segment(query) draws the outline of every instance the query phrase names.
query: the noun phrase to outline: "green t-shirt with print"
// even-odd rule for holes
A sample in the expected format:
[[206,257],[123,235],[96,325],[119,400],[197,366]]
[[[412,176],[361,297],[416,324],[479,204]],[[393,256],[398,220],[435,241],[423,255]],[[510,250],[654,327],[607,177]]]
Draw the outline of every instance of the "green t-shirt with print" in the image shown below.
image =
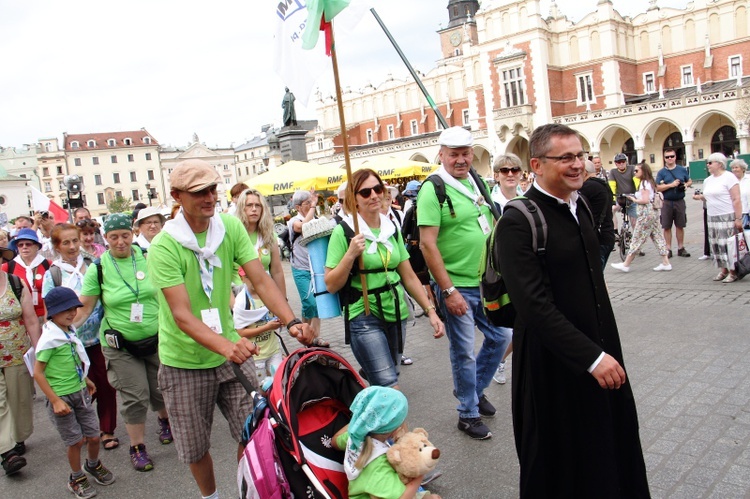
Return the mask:
[[46,363],[44,374],[50,386],[56,395],[60,397],[78,392],[86,387],[85,380],[79,376],[76,366],[82,366],[81,360],[75,351],[75,346],[71,344],[67,343],[57,347],[36,352],[36,359],[41,362]]
[[[132,248],[135,261],[135,271],[132,258],[113,258],[110,251],[105,252],[101,257],[104,316],[100,329],[100,339],[102,348],[109,348],[104,337],[104,330],[113,329],[121,332],[128,341],[138,341],[156,335],[158,331],[158,313],[159,305],[156,288],[148,277],[147,262],[139,248]],[[96,265],[91,265],[86,272],[81,292],[81,296],[99,296],[101,291],[98,279],[98,270]],[[136,303],[136,291],[138,296],[137,302],[143,305],[142,323],[130,322],[132,304]]]
[[[230,307],[231,284],[234,272],[233,263],[242,265],[258,257],[244,227],[238,219],[230,215],[219,214],[227,232],[215,253],[222,263],[222,267],[213,267],[213,290],[210,302],[203,289],[198,260],[194,252],[182,246],[170,235],[163,231],[154,238],[148,252],[148,265],[149,277],[158,290],[179,285],[185,285],[194,317],[202,319],[201,311],[212,308],[218,309],[223,336],[234,343],[240,338],[234,327]],[[173,367],[187,369],[204,369],[216,367],[226,362],[225,357],[209,350],[197,343],[177,326],[168,303],[160,291],[159,295],[159,356],[162,364]],[[207,232],[195,234],[200,247],[205,246]]]
[[[397,231],[389,240],[393,246],[393,250],[390,254],[382,244],[378,244],[378,251],[374,253],[363,253],[365,269],[384,269],[387,261],[389,272],[382,272],[365,274],[367,278],[367,289],[371,290],[385,286],[387,282],[394,284],[400,282],[400,277],[396,270],[399,264],[409,258],[401,234]],[[343,258],[349,246],[342,225],[336,226],[330,237],[325,267],[330,268],[335,268]],[[378,306],[378,299],[374,294],[368,293],[368,298],[371,312],[387,322],[396,322],[396,310],[393,292],[387,291],[380,294],[380,301],[382,305],[382,311]],[[400,285],[396,287],[400,306],[401,320],[408,319],[408,306],[405,300],[403,286]],[[364,300],[360,293],[360,298],[354,303],[349,305],[349,319],[355,318],[364,312]],[[361,292],[361,278],[358,274],[351,279],[352,287]],[[371,229],[376,238],[379,234],[381,229]],[[366,248],[370,247],[371,241],[366,241]]]
[[[441,207],[438,202],[433,183],[425,181],[419,191],[417,202],[418,225],[439,227],[437,246],[445,264],[445,268],[454,287],[478,287],[480,283],[480,268],[483,253],[488,235],[484,234],[478,220],[480,209],[490,228],[495,224],[490,210],[486,203],[478,208],[468,197],[446,184],[446,195],[450,198],[456,217],[451,216],[447,200]],[[468,179],[457,179],[472,192],[474,192]]]
[[[400,480],[397,473],[388,461],[387,456],[384,454],[376,458],[365,467],[357,478],[349,482],[349,499],[369,499],[373,496],[384,499],[399,499],[404,492],[406,487]],[[344,432],[336,438],[336,446],[341,449],[346,449],[348,438],[348,432]]]

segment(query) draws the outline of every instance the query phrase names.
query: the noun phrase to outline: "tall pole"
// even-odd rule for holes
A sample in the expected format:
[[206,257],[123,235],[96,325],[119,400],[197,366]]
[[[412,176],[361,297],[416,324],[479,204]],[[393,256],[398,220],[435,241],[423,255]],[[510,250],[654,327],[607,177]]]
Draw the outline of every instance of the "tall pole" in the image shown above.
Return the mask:
[[[351,179],[352,175],[349,151],[348,137],[345,119],[338,67],[336,46],[335,42],[333,22],[331,20],[331,55],[335,87],[337,104],[340,123],[347,180],[351,186]],[[370,314],[367,290],[366,274],[360,272],[360,277],[363,294],[363,298],[366,316]],[[354,226],[353,228],[355,235],[359,233],[358,215],[355,211],[352,215]],[[364,262],[363,255],[359,255],[358,262],[360,270],[364,270]]]

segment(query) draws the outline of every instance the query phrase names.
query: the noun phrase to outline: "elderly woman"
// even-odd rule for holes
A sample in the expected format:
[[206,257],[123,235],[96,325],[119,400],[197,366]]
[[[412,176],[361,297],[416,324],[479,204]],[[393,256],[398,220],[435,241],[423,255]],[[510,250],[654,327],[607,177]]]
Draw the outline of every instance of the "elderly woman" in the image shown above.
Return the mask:
[[736,282],[738,278],[734,270],[729,268],[727,253],[727,240],[733,235],[742,230],[742,211],[739,182],[736,176],[726,170],[727,158],[721,153],[716,152],[710,155],[707,160],[707,167],[710,174],[704,181],[702,194],[694,194],[693,199],[705,200],[706,204],[708,219],[709,238],[712,256],[716,265],[720,268],[720,272],[712,280],[727,283]]
[[[23,356],[31,346],[35,346],[41,334],[40,324],[34,309],[31,294],[23,279],[0,270],[0,387],[0,454],[3,469],[6,475],[17,472],[26,465],[26,460],[22,456],[26,451],[25,440],[33,433],[33,381],[24,362]],[[12,249],[0,247],[0,257],[4,263],[11,262],[16,255]]]
[[[347,215],[331,234],[325,268],[325,282],[329,292],[334,293],[344,289],[344,320],[350,335],[352,351],[372,385],[398,387],[400,345],[403,339],[401,335],[406,326],[408,307],[404,294],[404,286],[428,317],[436,339],[444,335],[444,327],[409,262],[402,237],[393,223],[381,212],[385,188],[381,179],[374,170],[363,169],[354,173],[348,185],[345,201],[348,213],[357,215],[360,233],[349,238],[346,233],[353,234],[354,223],[352,215]],[[363,258],[368,291],[369,315],[364,314],[364,302],[360,277],[352,275],[361,254]]]
[[95,242],[96,238],[99,233],[99,225],[96,221],[89,219],[84,219],[76,222],[76,226],[79,228],[81,235],[81,253],[84,258],[88,258],[92,261],[101,256],[106,250],[104,246]]
[[134,241],[142,250],[147,251],[153,239],[162,229],[166,220],[157,207],[151,207],[140,210],[134,223],[134,227],[139,230],[139,234]]
[[[105,450],[112,450],[119,446],[119,441],[114,435],[116,424],[117,409],[116,392],[108,382],[105,363],[99,339],[99,329],[103,312],[101,304],[97,304],[93,312],[83,324],[76,330],[76,334],[83,344],[91,363],[88,376],[97,388],[92,398],[97,399],[97,411],[101,433],[101,441]],[[63,223],[55,226],[51,233],[51,241],[54,250],[59,256],[52,264],[49,271],[45,273],[42,286],[42,298],[54,287],[63,286],[73,290],[80,295],[86,270],[92,262],[80,254],[80,229],[73,224]]]
[[31,293],[32,301],[37,317],[41,317],[43,323],[46,318],[45,307],[42,298],[42,288],[43,278],[46,272],[50,267],[50,262],[39,253],[42,247],[36,232],[32,229],[24,228],[19,231],[16,237],[9,245],[10,249],[17,251],[17,255],[10,261],[2,265],[2,270],[15,275],[24,280]]
[[107,362],[107,375],[110,382],[120,395],[122,403],[121,412],[130,441],[130,458],[135,471],[150,471],[154,465],[144,445],[145,423],[148,409],[158,413],[159,439],[162,444],[172,443],[172,435],[166,409],[157,381],[157,374],[160,364],[157,350],[158,344],[158,303],[156,289],[148,278],[146,261],[141,250],[132,245],[133,236],[128,215],[120,213],[110,215],[104,223],[105,237],[110,249],[102,256],[100,264],[88,266],[80,296],[84,307],[79,310],[75,325],[85,322],[100,299],[103,305],[104,313],[100,334],[103,355]]
[[743,229],[750,229],[750,177],[746,173],[748,165],[743,159],[735,159],[730,164],[730,168],[739,181],[740,194],[743,219],[742,221]]
[[522,164],[520,158],[514,154],[508,153],[497,157],[493,166],[493,175],[496,183],[492,190],[491,195],[493,201],[498,204],[501,213],[507,201],[521,194],[519,182],[520,182],[522,171]]
[[318,346],[329,347],[328,343],[319,337],[320,331],[320,321],[313,291],[311,279],[311,272],[307,248],[301,245],[303,224],[315,218],[315,210],[318,197],[313,188],[308,191],[296,191],[292,198],[292,203],[298,213],[288,221],[290,239],[292,246],[291,266],[293,276],[302,304],[302,320],[310,324],[314,332],[313,345]]

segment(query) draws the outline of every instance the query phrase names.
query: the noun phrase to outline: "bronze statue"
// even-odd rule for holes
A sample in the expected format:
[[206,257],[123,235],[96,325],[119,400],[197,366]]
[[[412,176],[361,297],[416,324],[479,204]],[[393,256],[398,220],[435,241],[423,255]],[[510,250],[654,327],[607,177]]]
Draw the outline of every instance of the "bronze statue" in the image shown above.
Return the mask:
[[296,113],[294,105],[295,98],[293,93],[286,86],[285,93],[282,103],[283,113],[283,122],[284,126],[297,126]]

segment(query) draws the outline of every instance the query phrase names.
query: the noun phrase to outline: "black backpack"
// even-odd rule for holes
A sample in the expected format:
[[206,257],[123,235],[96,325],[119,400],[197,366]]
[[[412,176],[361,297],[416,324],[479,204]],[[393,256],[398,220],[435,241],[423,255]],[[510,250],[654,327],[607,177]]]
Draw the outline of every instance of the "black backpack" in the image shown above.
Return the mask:
[[11,273],[7,273],[9,283],[12,289],[14,294],[19,302],[21,301],[22,294],[24,287],[23,283],[19,277]]

